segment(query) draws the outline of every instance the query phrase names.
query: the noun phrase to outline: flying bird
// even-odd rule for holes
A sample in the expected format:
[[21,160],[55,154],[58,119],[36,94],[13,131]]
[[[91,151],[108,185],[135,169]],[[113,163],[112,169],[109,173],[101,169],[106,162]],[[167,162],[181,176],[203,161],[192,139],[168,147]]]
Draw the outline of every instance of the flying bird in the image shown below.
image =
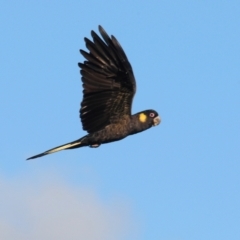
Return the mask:
[[80,117],[83,128],[88,134],[77,140],[51,149],[27,159],[27,160],[36,158],[62,150],[78,148],[83,146],[98,147],[102,144],[117,141],[134,134],[141,132],[159,124],[161,120],[158,114],[155,110],[145,110],[132,115],[131,112],[132,103],[136,90],[136,82],[131,65],[122,47],[114,36],[110,37],[100,25],[99,30],[101,37],[91,30],[92,41],[87,38],[84,38],[88,52],[80,49],[80,52],[86,60],[82,63],[77,63],[80,68],[81,78],[83,85],[83,98],[80,109]]

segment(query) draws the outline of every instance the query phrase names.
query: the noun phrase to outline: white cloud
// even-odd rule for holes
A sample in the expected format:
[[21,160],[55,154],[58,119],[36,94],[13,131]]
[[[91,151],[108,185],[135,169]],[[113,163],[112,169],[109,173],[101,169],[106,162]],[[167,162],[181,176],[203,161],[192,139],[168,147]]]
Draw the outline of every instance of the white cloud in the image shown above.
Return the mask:
[[25,178],[23,181],[20,177],[12,180],[0,178],[0,191],[1,195],[0,204],[0,240],[24,240],[28,239],[43,240],[114,240],[130,239],[129,236],[136,233],[136,229],[130,213],[131,211],[127,203],[118,199],[112,200],[107,204],[101,200],[93,189],[72,187],[62,180],[56,177],[47,177],[42,183],[42,178]]

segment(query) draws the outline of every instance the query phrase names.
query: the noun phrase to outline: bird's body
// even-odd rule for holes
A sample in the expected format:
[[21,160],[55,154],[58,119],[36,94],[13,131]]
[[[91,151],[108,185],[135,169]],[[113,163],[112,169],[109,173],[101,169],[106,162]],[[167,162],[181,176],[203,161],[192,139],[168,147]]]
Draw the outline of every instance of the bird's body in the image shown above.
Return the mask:
[[136,85],[135,80],[131,66],[122,48],[114,36],[110,38],[100,25],[99,30],[102,36],[103,40],[93,31],[91,33],[93,38],[93,42],[85,38],[86,45],[90,53],[80,50],[81,54],[88,60],[83,63],[78,64],[81,69],[80,72],[82,76],[83,88],[83,98],[80,110],[80,116],[84,130],[89,134],[77,140],[57,147],[29,158],[30,159],[39,157],[62,150],[67,149],[79,148],[84,146],[97,147],[102,144],[120,140],[128,136],[145,130],[160,123],[160,119],[157,112],[153,110],[147,110],[131,115],[131,110],[132,102],[136,89]]

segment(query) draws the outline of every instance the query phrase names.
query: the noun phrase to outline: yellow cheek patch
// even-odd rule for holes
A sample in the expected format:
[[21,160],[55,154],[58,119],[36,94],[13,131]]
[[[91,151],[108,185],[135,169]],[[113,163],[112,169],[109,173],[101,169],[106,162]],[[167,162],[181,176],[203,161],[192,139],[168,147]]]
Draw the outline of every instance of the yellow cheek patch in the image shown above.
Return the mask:
[[142,113],[140,115],[139,113],[139,118],[140,122],[146,122],[147,117],[146,114]]

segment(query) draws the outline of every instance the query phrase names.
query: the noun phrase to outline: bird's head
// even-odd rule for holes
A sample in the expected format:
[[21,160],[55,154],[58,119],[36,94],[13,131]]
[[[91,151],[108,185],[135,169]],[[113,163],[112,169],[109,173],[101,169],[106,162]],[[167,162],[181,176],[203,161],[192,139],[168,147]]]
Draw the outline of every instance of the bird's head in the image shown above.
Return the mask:
[[146,110],[141,112],[140,112],[133,115],[133,124],[132,133],[130,134],[134,134],[148,129],[152,127],[153,126],[158,126],[156,125],[160,124],[161,120],[160,116],[158,114],[155,110]]
[[156,126],[159,124],[160,124],[161,120],[160,116],[158,114],[155,110],[146,110],[144,111],[143,111],[139,113],[138,114],[138,118],[140,122],[144,125],[149,127]]

